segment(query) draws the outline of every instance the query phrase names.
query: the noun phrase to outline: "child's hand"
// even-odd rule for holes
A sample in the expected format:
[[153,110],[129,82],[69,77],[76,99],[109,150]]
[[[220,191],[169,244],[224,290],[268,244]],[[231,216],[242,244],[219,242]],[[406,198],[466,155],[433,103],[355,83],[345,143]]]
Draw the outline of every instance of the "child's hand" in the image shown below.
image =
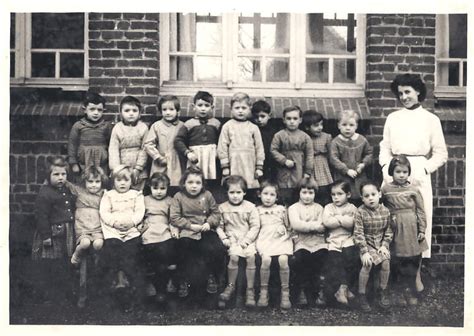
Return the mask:
[[382,246],[378,249],[378,253],[383,254],[381,255],[385,258],[390,258],[390,253],[388,249],[384,246]]
[[316,225],[314,227],[314,231],[316,231],[318,233],[323,233],[325,232],[325,228],[323,224],[321,223],[315,223]]
[[338,221],[340,226],[342,226],[343,216],[338,214],[339,215],[335,215],[334,218],[336,218]]
[[373,261],[371,255],[367,252],[361,256],[361,261],[364,267],[370,267],[372,265]]
[[50,238],[46,238],[48,239],[43,240],[42,245],[43,243],[43,247],[48,247],[52,246],[52,239]]
[[140,174],[140,171],[138,169],[134,168],[132,171],[132,180],[135,185],[138,181],[138,178]]
[[246,249],[247,248],[249,244],[246,242],[242,240],[238,242],[239,246],[243,249]]
[[418,238],[417,236],[418,240],[419,241],[423,241],[425,238],[425,234],[421,232],[419,233],[418,234]]
[[263,176],[263,171],[260,169],[256,169],[255,174],[255,176],[253,176],[257,179]]
[[356,170],[359,175],[363,170],[365,167],[366,166],[362,163],[360,163],[359,165],[358,163]]
[[191,224],[189,229],[194,232],[201,232],[201,227],[203,226],[195,224]]
[[77,164],[73,164],[71,168],[73,173],[77,173],[76,174],[80,172],[80,166]]
[[306,173],[304,173],[303,178],[308,179],[312,176],[311,175]]
[[166,157],[160,157],[156,159],[156,161],[160,167],[161,166],[166,167],[167,165],[167,161]]
[[206,222],[207,223],[204,223],[201,227],[201,232],[205,232],[210,230],[210,224]]
[[276,231],[278,234],[282,236],[286,234],[286,227],[283,225],[279,225]]
[[187,155],[187,158],[191,163],[196,164],[198,163],[198,158],[195,153],[194,154],[191,150]]
[[290,169],[294,167],[295,165],[294,161],[290,160],[286,160],[285,162],[285,166]]
[[358,174],[357,171],[353,170],[354,169],[350,169],[347,171],[347,175],[351,177],[352,178],[356,178]]
[[230,169],[228,168],[224,168],[222,171],[222,175],[225,176],[231,175],[230,174]]
[[223,245],[228,248],[231,246],[231,242],[230,242],[229,238],[224,238],[222,241]]

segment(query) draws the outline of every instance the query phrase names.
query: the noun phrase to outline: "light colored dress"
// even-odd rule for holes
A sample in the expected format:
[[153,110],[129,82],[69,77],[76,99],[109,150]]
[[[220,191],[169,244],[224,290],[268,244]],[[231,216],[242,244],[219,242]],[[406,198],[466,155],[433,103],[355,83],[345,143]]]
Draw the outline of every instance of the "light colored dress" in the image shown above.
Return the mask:
[[[150,176],[154,173],[157,172],[165,173],[170,179],[170,186],[178,186],[182,175],[182,169],[183,167],[179,156],[174,146],[174,141],[179,129],[185,124],[181,121],[177,119],[175,123],[170,123],[162,119],[153,124],[143,142],[143,147],[147,153],[153,160],[151,165]],[[160,162],[164,159],[166,160],[166,165]]]
[[330,149],[330,145],[333,137],[329,134],[321,131],[321,135],[316,137],[314,136],[311,137],[313,143],[314,157],[314,169],[313,176],[317,186],[325,186],[329,185],[334,182],[331,173],[328,162],[328,156]]
[[[325,206],[323,214],[323,223],[328,226],[340,222],[335,217],[336,215],[343,216],[341,221],[343,226],[331,229],[328,228],[326,241],[328,242],[328,250],[342,252],[343,249],[354,245],[353,234],[354,216],[357,210],[357,208],[351,203],[347,203],[339,207],[331,203]],[[351,231],[347,228],[352,226]]]
[[169,222],[169,212],[172,198],[168,196],[163,199],[159,200],[150,195],[149,195],[144,198],[145,206],[145,217],[143,221],[143,228],[141,238],[144,245],[163,242],[172,238],[172,231],[177,232],[176,228],[171,226]]
[[263,144],[260,132],[257,126],[249,121],[239,121],[232,119],[225,123],[222,127],[218,143],[217,154],[220,160],[222,168],[230,168],[230,174],[242,176],[246,181],[249,189],[254,189],[259,187],[259,183],[255,176],[255,172],[257,168],[263,171],[263,167],[265,156]]
[[418,232],[425,233],[426,223],[425,213],[423,207],[423,200],[419,191],[409,183],[402,186],[392,183],[390,183],[383,186],[382,193],[385,200],[384,202],[390,211],[392,216],[392,225],[394,229],[393,249],[396,256],[405,257],[411,257],[420,255],[428,247],[425,239],[419,243],[418,236]]
[[[282,205],[274,205],[271,207],[265,207],[261,206],[257,207],[260,219],[261,228],[256,241],[256,247],[259,254],[263,256],[293,255],[293,242],[288,231],[288,220],[286,210]],[[285,226],[287,230],[282,236],[276,231],[281,225]]]
[[295,234],[293,235],[294,247],[295,252],[301,249],[307,250],[312,253],[322,249],[327,249],[327,244],[325,240],[325,232],[320,233],[315,230],[316,225],[322,225],[322,219],[323,209],[320,204],[314,203],[308,205],[298,202],[288,207],[288,216],[290,225]]

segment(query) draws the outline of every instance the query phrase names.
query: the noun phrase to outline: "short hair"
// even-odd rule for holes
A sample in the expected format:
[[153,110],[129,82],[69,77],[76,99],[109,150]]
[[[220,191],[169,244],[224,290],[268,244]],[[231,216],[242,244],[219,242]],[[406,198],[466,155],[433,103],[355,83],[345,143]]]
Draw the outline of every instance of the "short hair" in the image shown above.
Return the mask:
[[398,87],[401,86],[411,86],[415,90],[419,92],[418,100],[420,103],[425,100],[426,96],[426,86],[419,74],[406,73],[404,74],[400,74],[395,77],[390,86],[392,92],[399,100],[399,96]]
[[367,186],[371,185],[375,187],[376,187],[376,188],[380,193],[380,186],[376,183],[373,181],[368,180],[368,181],[363,182],[360,186],[360,188],[359,190],[361,195],[361,197],[363,192],[362,192],[364,187]]
[[159,186],[161,184],[165,185],[167,189],[170,185],[170,178],[164,173],[158,172],[156,172],[152,174],[148,181],[149,186],[155,188]]
[[301,118],[303,113],[300,107],[296,105],[292,106],[290,106],[285,108],[283,111],[283,118],[285,118],[285,115],[290,112],[294,111],[298,111],[299,113],[300,118]]
[[241,176],[237,175],[231,175],[229,176],[223,180],[223,186],[226,191],[227,191],[230,189],[230,185],[233,185],[238,184],[246,194],[248,187],[246,180]]
[[46,168],[45,166],[47,173],[46,179],[50,184],[50,179],[53,168],[56,167],[64,168],[68,174],[69,170],[69,166],[65,159],[63,157],[59,156],[51,156],[53,157],[48,157],[46,161]]
[[264,180],[260,185],[260,189],[259,187],[260,192],[264,190],[267,187],[273,187],[275,190],[278,198],[279,193],[279,189],[278,184],[270,180]]
[[351,186],[349,182],[344,180],[335,180],[330,186],[330,190],[334,189],[332,188],[340,187],[346,194],[348,193],[352,193],[352,191]]
[[84,185],[85,185],[86,180],[90,178],[91,177],[96,177],[100,178],[103,188],[108,182],[108,178],[103,169],[100,167],[93,165],[92,166],[86,167],[82,173],[81,175],[81,179]]
[[401,166],[401,165],[409,167],[408,168],[408,173],[410,176],[411,172],[411,166],[410,162],[405,155],[401,154],[402,155],[395,155],[390,162],[389,166],[388,171],[389,176],[393,176],[393,173],[396,166]]
[[205,180],[204,175],[201,169],[198,167],[194,165],[192,165],[189,167],[184,171],[182,176],[180,180],[180,186],[181,190],[184,190],[185,188],[185,183],[187,179],[190,175],[197,175],[201,177],[203,184],[203,191],[205,188]]
[[83,102],[83,106],[86,107],[87,107],[89,103],[96,104],[94,105],[102,104],[105,109],[105,105],[106,101],[104,97],[94,92],[88,91],[87,91],[84,97]]
[[141,111],[142,107],[141,103],[139,99],[133,96],[126,96],[121,100],[119,109],[121,111],[124,104],[134,105],[138,107],[139,111]]
[[247,104],[247,105],[251,106],[251,100],[248,94],[243,92],[236,92],[232,97],[230,101],[230,107],[232,108],[233,104],[237,102],[244,102],[244,100]]
[[193,103],[195,103],[199,100],[202,100],[207,102],[211,104],[212,106],[214,103],[214,97],[209,92],[205,91],[198,91],[195,95],[193,99]]
[[131,167],[122,164],[117,166],[112,170],[111,177],[112,180],[123,178],[131,179],[132,174],[132,170]]
[[347,119],[354,118],[357,123],[359,122],[360,118],[360,117],[359,113],[353,110],[343,110],[338,113],[338,119],[337,117],[338,122],[339,122],[344,119]]
[[303,188],[306,189],[313,189],[315,193],[317,193],[319,189],[317,184],[316,183],[313,178],[309,177],[304,177],[297,183],[296,190],[299,194]]
[[178,98],[174,95],[163,95],[159,100],[157,104],[158,111],[161,112],[162,112],[162,105],[167,102],[173,102],[174,106],[177,111],[180,111],[180,103]]
[[322,114],[314,110],[307,110],[303,112],[302,121],[303,128],[309,128],[310,126],[318,123],[325,120]]
[[271,114],[271,107],[269,103],[264,100],[256,100],[258,101],[254,102],[251,109],[252,115],[254,115],[254,116],[261,112],[268,113],[266,114]]

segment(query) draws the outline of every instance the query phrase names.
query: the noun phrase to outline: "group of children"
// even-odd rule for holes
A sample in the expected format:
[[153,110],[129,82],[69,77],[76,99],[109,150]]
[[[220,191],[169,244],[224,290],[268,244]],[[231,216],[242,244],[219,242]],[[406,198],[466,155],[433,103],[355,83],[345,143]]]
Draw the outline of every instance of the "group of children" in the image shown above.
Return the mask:
[[[222,125],[213,115],[214,101],[209,92],[199,91],[194,98],[195,117],[184,122],[179,120],[180,104],[176,96],[163,96],[157,104],[162,118],[149,127],[140,120],[141,105],[139,100],[131,96],[124,97],[120,104],[120,121],[113,127],[102,119],[106,101],[100,95],[88,93],[84,103],[85,117],[73,125],[68,146],[69,166],[60,156],[49,161],[47,182],[39,191],[36,208],[37,226],[33,248],[34,258],[62,258],[68,255],[73,266],[79,264],[86,250],[100,251],[100,264],[112,277],[112,288],[122,297],[137,287],[140,259],[145,263],[146,293],[160,302],[166,301],[166,293],[177,291],[179,298],[188,296],[190,288],[201,288],[193,274],[202,274],[207,293],[217,293],[228,254],[227,285],[219,297],[224,304],[235,294],[239,258],[245,258],[246,291],[245,304],[250,307],[266,307],[269,301],[268,288],[272,257],[278,260],[281,293],[280,304],[283,309],[290,308],[290,268],[298,291],[297,304],[306,304],[314,295],[316,305],[324,305],[329,298],[346,305],[358,295],[359,306],[364,312],[371,309],[366,297],[366,289],[372,267],[378,271],[378,302],[383,309],[391,305],[387,293],[391,253],[399,260],[398,305],[417,304],[415,278],[421,253],[426,246],[424,239],[424,213],[420,193],[409,184],[410,162],[403,156],[395,156],[388,168],[394,182],[381,188],[366,178],[365,170],[372,162],[372,149],[365,137],[357,133],[359,115],[353,111],[341,111],[338,120],[339,135],[333,138],[323,131],[324,116],[313,110],[303,112],[298,106],[286,107],[283,112],[284,129],[278,131],[271,123],[271,107],[264,101],[251,102],[247,93],[236,93],[230,103],[232,119]],[[228,200],[219,205],[206,185],[221,189],[221,181]],[[259,294],[256,301],[255,283],[257,254],[261,257]],[[76,185],[66,181],[70,165],[73,173],[81,173],[82,183]],[[112,188],[107,191],[109,168]],[[379,202],[383,195],[385,206]]]

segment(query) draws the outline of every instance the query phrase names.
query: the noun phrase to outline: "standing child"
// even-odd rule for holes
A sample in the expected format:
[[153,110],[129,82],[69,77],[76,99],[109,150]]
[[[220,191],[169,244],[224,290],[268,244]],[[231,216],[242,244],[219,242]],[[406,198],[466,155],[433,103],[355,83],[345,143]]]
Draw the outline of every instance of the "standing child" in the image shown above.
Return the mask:
[[108,170],[108,148],[111,129],[111,125],[103,119],[103,113],[105,109],[105,99],[97,93],[87,92],[82,107],[86,115],[74,124],[70,132],[68,146],[68,160],[73,173],[77,174],[86,168],[94,165],[102,168],[106,174]]
[[154,173],[149,180],[151,195],[145,196],[145,218],[143,222],[142,234],[141,239],[142,239],[143,251],[148,279],[153,286],[156,293],[155,299],[159,304],[166,300],[165,294],[167,281],[171,278],[171,272],[168,265],[174,265],[177,259],[176,240],[179,234],[178,230],[169,224],[169,212],[172,198],[167,195],[168,188],[170,184],[170,180],[166,174],[162,173]]
[[256,244],[257,251],[261,255],[262,261],[260,272],[260,295],[257,304],[260,308],[268,306],[268,285],[270,274],[270,269],[271,261],[273,256],[278,257],[279,268],[281,287],[281,300],[280,305],[282,309],[287,309],[291,308],[291,303],[289,297],[289,273],[288,256],[293,255],[293,243],[288,231],[289,228],[286,210],[284,206],[276,204],[278,193],[278,186],[271,182],[265,181],[261,183],[260,194],[262,205],[257,207],[260,219],[261,227],[260,231],[257,237]]
[[32,258],[40,264],[40,275],[39,284],[42,292],[45,296],[45,301],[54,301],[59,304],[63,303],[67,293],[72,291],[71,275],[69,271],[69,261],[74,249],[74,211],[75,197],[65,186],[67,178],[68,165],[61,156],[48,159],[46,168],[47,174],[47,184],[42,185],[37,196],[35,206],[36,228],[32,248]]
[[286,128],[275,134],[271,144],[271,154],[277,164],[277,182],[281,192],[281,197],[284,204],[287,205],[294,203],[293,196],[293,189],[302,178],[311,176],[314,168],[313,161],[313,147],[311,138],[305,133],[298,128],[302,121],[302,110],[297,106],[292,106],[284,109],[283,114],[283,121]]
[[227,269],[228,271],[228,282],[224,292],[220,294],[220,299],[224,301],[229,301],[235,290],[235,286],[238,273],[238,267],[239,257],[246,258],[246,271],[247,285],[245,306],[254,307],[256,304],[254,291],[255,269],[255,256],[256,252],[255,243],[260,227],[260,221],[258,212],[254,204],[244,199],[247,189],[247,184],[245,179],[240,176],[232,175],[224,180],[224,186],[227,192],[228,197],[228,201],[220,205],[219,208],[222,218],[217,232],[223,243],[228,249],[228,253],[230,257]]
[[143,190],[144,185],[147,174],[145,167],[147,160],[147,155],[142,146],[143,141],[147,133],[148,129],[147,125],[140,120],[141,104],[139,100],[132,96],[126,96],[121,100],[120,107],[120,111],[121,121],[115,125],[112,131],[109,147],[109,166],[112,171],[119,165],[125,165],[131,167],[132,171],[132,188],[136,190]]
[[138,227],[141,223],[145,213],[144,198],[141,191],[131,189],[133,172],[130,167],[123,165],[117,165],[112,172],[112,176],[114,189],[105,192],[100,203],[100,217],[105,241],[102,254],[104,265],[117,277],[115,286],[118,298],[122,300],[126,307],[131,302],[127,302],[129,294],[136,284],[137,280],[137,261],[139,238],[140,234]]
[[221,164],[223,177],[233,174],[241,176],[245,179],[249,189],[257,189],[259,186],[258,178],[263,175],[263,165],[265,156],[262,139],[258,127],[249,121],[250,113],[250,97],[244,93],[235,93],[230,102],[231,108],[232,119],[223,125],[219,139],[217,151]]
[[324,118],[322,114],[314,110],[308,110],[303,113],[303,120],[302,124],[303,128],[311,138],[313,143],[314,157],[314,167],[313,176],[317,186],[321,204],[325,205],[329,203],[331,198],[329,187],[333,181],[328,162],[328,155],[330,148],[332,137],[330,134],[323,132],[324,122]]
[[[421,253],[429,248],[425,239],[426,218],[423,203],[423,199],[419,190],[407,181],[411,173],[411,167],[410,162],[405,155],[396,155],[392,159],[389,165],[388,174],[393,177],[393,181],[387,184],[382,187],[382,194],[386,202],[386,206],[390,209],[393,221],[392,223],[394,231],[393,248],[396,258],[397,268],[399,272],[398,285],[400,291],[397,295],[397,304],[404,306],[407,304],[414,305],[418,304],[416,285],[416,275],[419,264],[421,260]],[[406,295],[407,299],[403,296]]]
[[367,181],[367,175],[365,170],[372,161],[372,147],[364,136],[356,133],[359,119],[359,114],[351,110],[346,110],[338,114],[338,127],[341,133],[333,139],[331,145],[329,154],[330,162],[335,170],[334,178],[338,180],[345,180],[350,182],[353,191],[352,198],[357,204],[361,204],[360,186],[365,181]]
[[179,130],[183,127],[184,123],[178,119],[180,108],[180,104],[178,98],[172,95],[165,95],[157,102],[158,110],[162,115],[162,119],[154,123],[151,127],[144,141],[143,146],[153,161],[151,166],[150,175],[156,172],[166,173],[170,180],[170,186],[177,189],[183,170],[183,166],[179,156],[174,146],[174,141]]
[[213,117],[214,99],[212,95],[205,91],[198,91],[193,99],[193,106],[195,114],[195,118],[185,121],[184,126],[178,132],[174,141],[174,145],[179,154],[188,159],[188,166],[195,165],[202,171],[203,175],[206,180],[214,180],[217,178],[216,171],[216,151],[220,127],[220,123],[217,119]]
[[[327,244],[325,240],[325,228],[322,223],[323,207],[314,201],[318,189],[313,179],[309,178],[304,178],[298,184],[297,189],[299,192],[299,201],[288,208],[289,223],[295,235],[294,239],[294,256],[292,268],[295,272],[295,277],[297,288],[300,292],[298,299],[298,305],[304,305],[308,304],[307,298],[309,294],[314,292],[321,293],[318,297],[317,304],[324,304],[324,298],[321,290],[323,286],[321,280],[325,266],[325,262],[327,255]],[[320,288],[316,287],[315,280],[319,281]]]
[[329,284],[327,292],[334,296],[338,302],[347,305],[348,301],[355,297],[353,291],[357,281],[360,268],[359,252],[353,241],[354,216],[357,209],[349,200],[351,196],[351,188],[349,182],[340,180],[334,182],[331,186],[331,196],[333,202],[325,206],[323,214],[323,224],[326,228],[327,232],[328,251],[327,269],[329,270],[327,282]]
[[362,265],[359,275],[359,297],[361,310],[365,312],[370,312],[371,308],[367,300],[366,293],[366,289],[372,267],[377,267],[380,275],[379,293],[379,305],[383,308],[388,308],[390,303],[387,291],[387,287],[390,271],[390,256],[389,247],[393,237],[390,212],[383,204],[380,204],[381,193],[378,185],[371,182],[367,182],[361,186],[360,192],[363,203],[358,209],[354,218],[354,242],[359,248]]
[[[179,297],[187,297],[190,284],[190,277],[203,272],[207,276],[207,292],[213,294],[218,291],[216,277],[221,274],[226,252],[224,246],[214,230],[219,226],[220,216],[216,202],[211,193],[205,189],[203,173],[196,167],[189,167],[183,174],[181,181],[181,191],[174,195],[170,208],[170,221],[172,225],[180,229],[179,249],[181,256],[178,268],[181,280],[178,292]],[[203,264],[206,269],[196,269]]]

